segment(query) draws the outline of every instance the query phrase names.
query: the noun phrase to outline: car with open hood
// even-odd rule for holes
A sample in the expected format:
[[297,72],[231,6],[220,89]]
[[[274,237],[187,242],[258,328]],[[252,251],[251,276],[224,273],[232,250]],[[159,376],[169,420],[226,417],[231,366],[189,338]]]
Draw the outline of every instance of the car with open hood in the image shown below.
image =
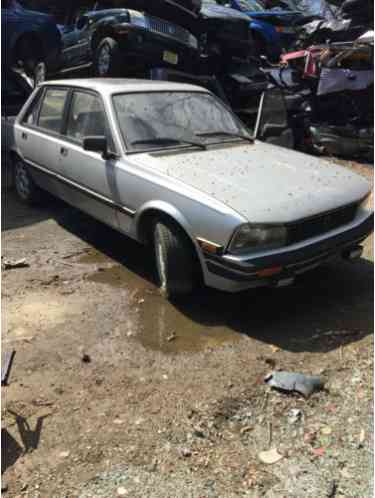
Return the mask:
[[153,246],[160,285],[168,296],[190,293],[198,281],[215,288],[232,292],[259,286],[283,286],[291,284],[298,275],[336,257],[357,258],[361,253],[361,244],[373,229],[373,213],[364,206],[371,189],[366,179],[337,165],[293,151],[254,140],[232,111],[211,93],[198,86],[167,82],[95,78],[83,80],[65,80],[45,83],[35,90],[17,118],[15,126],[14,168],[16,188],[21,200],[30,203],[39,201],[46,190],[136,240]]

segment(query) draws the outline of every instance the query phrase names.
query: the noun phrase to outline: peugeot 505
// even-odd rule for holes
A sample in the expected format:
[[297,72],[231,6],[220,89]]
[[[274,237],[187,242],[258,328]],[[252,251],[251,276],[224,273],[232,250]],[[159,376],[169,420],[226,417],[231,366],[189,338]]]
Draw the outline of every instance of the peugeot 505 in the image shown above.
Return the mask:
[[373,229],[373,213],[365,205],[371,188],[366,179],[342,167],[307,155],[255,140],[230,109],[208,91],[197,86],[176,83],[115,79],[88,79],[48,82],[35,89],[17,118],[15,126],[14,171],[16,189],[21,199],[28,203],[38,202],[46,190],[141,243],[153,245],[160,286],[168,296],[190,293],[199,280],[212,287],[231,292],[259,286],[282,286],[291,284],[297,276],[335,257],[358,258],[361,253],[361,244]]

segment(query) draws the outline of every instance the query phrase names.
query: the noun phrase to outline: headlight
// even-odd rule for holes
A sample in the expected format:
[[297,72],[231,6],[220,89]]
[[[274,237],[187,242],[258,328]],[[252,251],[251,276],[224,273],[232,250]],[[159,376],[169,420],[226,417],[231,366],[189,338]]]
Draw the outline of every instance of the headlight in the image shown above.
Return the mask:
[[264,249],[270,249],[282,246],[286,244],[287,232],[286,227],[283,226],[257,225],[246,224],[237,229],[233,237],[228,249],[230,253],[237,254]]
[[148,28],[148,25],[147,20],[145,16],[135,11],[130,11],[130,19],[131,23],[146,29]]

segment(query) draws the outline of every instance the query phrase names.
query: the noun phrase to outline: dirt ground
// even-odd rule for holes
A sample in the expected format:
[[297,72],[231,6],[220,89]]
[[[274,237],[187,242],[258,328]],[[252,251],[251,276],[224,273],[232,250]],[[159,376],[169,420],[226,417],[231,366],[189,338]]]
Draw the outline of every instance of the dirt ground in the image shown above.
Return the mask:
[[[2,258],[11,260],[25,258],[30,267],[2,271],[2,351],[17,350],[9,386],[2,389],[2,473],[8,488],[5,497],[56,498],[136,497],[153,498],[228,498],[232,497],[303,498],[343,497],[362,498],[372,497],[373,442],[372,435],[373,377],[373,238],[367,240],[363,257],[356,265],[339,260],[299,279],[292,288],[266,289],[230,295],[206,289],[196,294],[187,303],[172,305],[160,296],[154,284],[153,260],[150,252],[58,200],[43,208],[29,209],[20,204],[12,191],[3,195]],[[269,371],[276,370],[318,374],[326,380],[326,389],[307,398],[272,391],[262,380]],[[275,448],[282,458],[272,465],[261,462],[258,452]],[[372,168],[352,163],[343,163],[372,179]]]

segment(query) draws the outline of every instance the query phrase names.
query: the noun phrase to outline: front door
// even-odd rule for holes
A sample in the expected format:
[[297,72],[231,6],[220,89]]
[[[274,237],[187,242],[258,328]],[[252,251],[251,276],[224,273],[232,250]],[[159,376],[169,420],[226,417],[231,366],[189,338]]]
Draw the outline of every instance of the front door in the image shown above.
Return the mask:
[[63,175],[65,180],[64,197],[66,201],[102,221],[116,228],[118,227],[116,206],[113,199],[114,171],[116,160],[105,160],[100,153],[83,150],[83,139],[87,136],[106,136],[111,150],[113,147],[104,109],[101,99],[97,94],[78,90],[73,92],[67,124],[65,145],[59,150]]
[[89,11],[94,9],[94,2],[91,0],[87,0],[84,4],[75,9],[68,23],[64,28],[62,36],[62,42],[63,46],[62,51],[62,70],[66,70],[73,69],[79,66],[90,63],[89,53],[90,55],[90,25],[88,16],[84,14]]

